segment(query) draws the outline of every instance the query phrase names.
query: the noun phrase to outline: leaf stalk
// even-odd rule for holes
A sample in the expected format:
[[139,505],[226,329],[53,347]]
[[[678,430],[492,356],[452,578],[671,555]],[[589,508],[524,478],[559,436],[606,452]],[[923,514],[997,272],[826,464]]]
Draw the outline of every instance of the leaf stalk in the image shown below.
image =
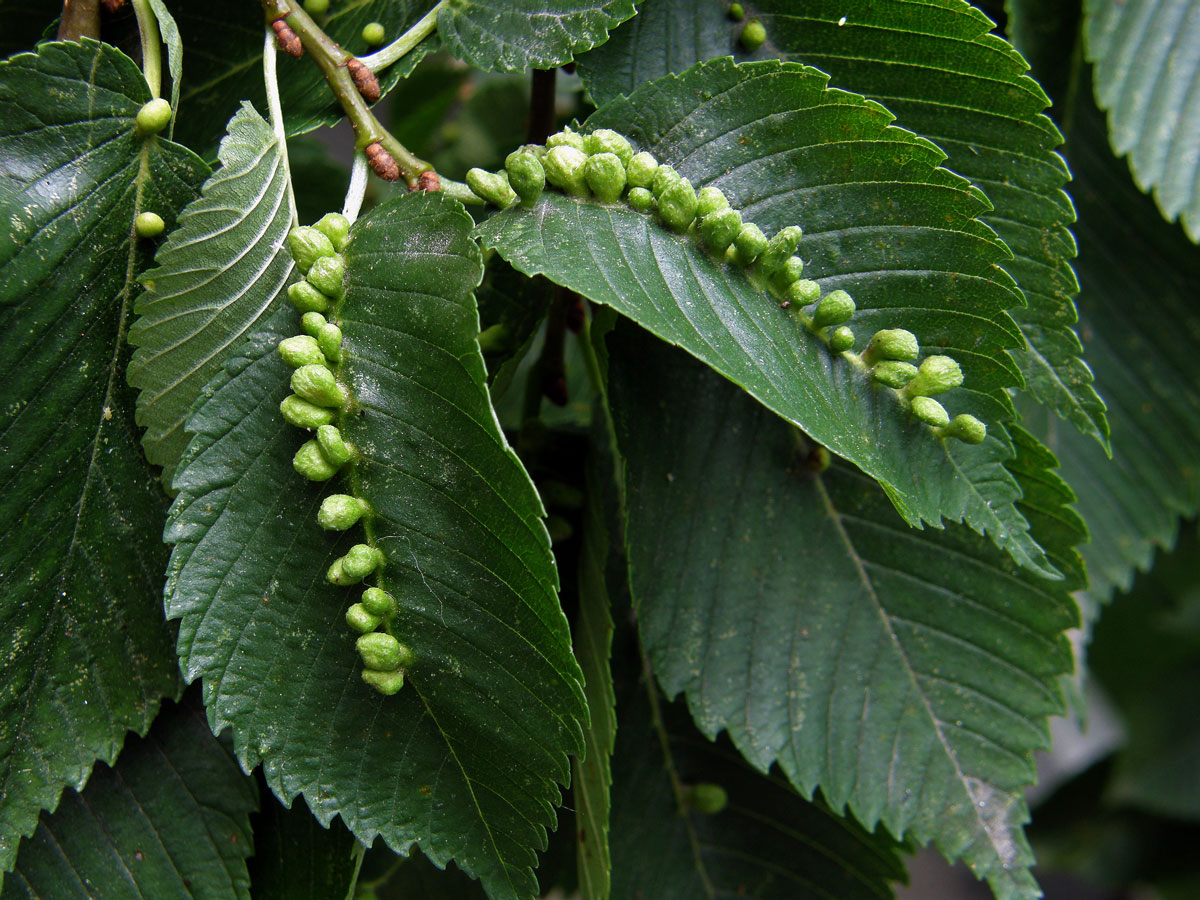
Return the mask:
[[158,99],[161,94],[162,72],[161,49],[161,38],[157,20],[148,0],[132,0],[132,4],[137,20],[141,44],[143,73],[153,98]]

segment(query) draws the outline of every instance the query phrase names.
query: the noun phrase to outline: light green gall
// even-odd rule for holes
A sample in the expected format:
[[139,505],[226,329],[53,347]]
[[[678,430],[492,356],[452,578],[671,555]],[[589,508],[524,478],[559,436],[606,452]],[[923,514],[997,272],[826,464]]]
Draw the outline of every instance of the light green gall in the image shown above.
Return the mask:
[[293,468],[304,477],[313,481],[325,481],[337,474],[337,467],[331,464],[322,451],[318,442],[310,439],[299,448],[293,458]]
[[642,213],[652,212],[654,210],[656,203],[654,196],[649,190],[643,187],[635,187],[630,189],[627,198],[629,205],[635,210]]
[[697,203],[696,194],[690,182],[686,179],[681,178],[668,185],[658,197],[658,213],[663,222],[670,228],[678,232],[685,232],[696,216]]
[[369,613],[383,618],[387,618],[395,614],[397,610],[397,602],[390,594],[377,587],[370,587],[364,590],[361,600],[361,604]]
[[344,293],[343,281],[345,274],[345,268],[344,259],[338,254],[320,257],[314,261],[307,274],[307,279],[310,284],[333,300],[340,300]]
[[381,619],[377,616],[372,614],[361,604],[353,604],[346,610],[345,621],[350,628],[363,634],[372,632],[380,625]]
[[762,22],[756,19],[751,19],[743,28],[739,36],[739,41],[747,53],[754,53],[766,40],[767,35],[765,27]]
[[701,218],[713,212],[724,209],[729,208],[729,203],[722,190],[713,186],[706,186],[697,192],[697,217]]
[[804,268],[803,261],[797,256],[791,256],[785,260],[783,264],[779,266],[771,277],[772,282],[779,290],[786,291],[790,284],[800,279]]
[[394,637],[381,631],[363,635],[356,640],[356,646],[365,667],[372,670],[389,672],[410,666],[413,661],[413,653]]
[[280,402],[280,410],[284,419],[292,425],[303,428],[314,429],[332,422],[334,417],[334,411],[314,404],[293,393]]
[[586,179],[586,165],[588,158],[584,152],[572,146],[560,145],[551,149],[543,161],[547,182],[573,196],[585,199],[589,194]]
[[728,12],[728,17],[734,21],[743,21],[745,14],[743,4],[735,2],[730,5]]
[[878,383],[890,388],[899,389],[907,385],[917,374],[917,367],[909,363],[895,360],[884,360],[876,365],[871,371],[871,378]]
[[955,438],[969,444],[981,444],[986,437],[987,430],[985,423],[970,414],[959,414],[944,428],[939,429],[939,436]]
[[297,368],[292,374],[290,382],[292,391],[304,399],[319,406],[338,408],[345,406],[347,398],[345,391],[337,382],[331,370],[323,364],[308,364]]
[[509,327],[503,323],[498,323],[489,327],[479,334],[476,339],[479,344],[481,352],[486,355],[504,352],[511,349],[512,337]]
[[289,300],[296,309],[302,313],[313,312],[323,313],[328,310],[330,303],[329,298],[311,285],[306,281],[301,281],[290,285],[287,292]]
[[330,0],[304,0],[303,7],[306,12],[311,16],[316,17],[322,16],[327,13],[330,5]]
[[807,279],[799,279],[789,284],[784,295],[790,303],[799,306],[805,306],[815,302],[820,298],[820,287],[817,282]]
[[592,155],[611,153],[619,158],[623,167],[629,164],[634,155],[632,145],[624,136],[610,129],[599,129],[585,136],[585,151]]
[[761,270],[769,274],[773,274],[783,266],[795,252],[802,236],[802,229],[798,226],[786,226],[771,238],[763,252],[757,260],[757,264]]
[[153,212],[143,212],[136,216],[134,222],[134,229],[137,236],[144,239],[156,237],[164,231],[165,223],[161,216]]
[[340,213],[332,212],[323,216],[313,227],[327,236],[336,251],[341,252],[348,244],[351,225],[348,219]]
[[611,203],[619,200],[624,191],[626,183],[626,174],[625,165],[615,153],[603,152],[588,157],[585,167],[585,176],[588,186],[597,199],[604,203]]
[[660,198],[664,191],[671,185],[683,179],[673,167],[666,165],[660,165],[657,169],[650,187],[656,198]]
[[327,570],[326,577],[327,581],[337,586],[349,586],[360,582],[361,578],[352,577],[344,571],[343,564],[343,559],[339,558],[332,563]]
[[318,512],[317,519],[319,525],[326,530],[344,531],[354,526],[368,510],[368,505],[363,501],[348,494],[333,494],[324,498]]
[[301,327],[303,332],[315,338],[319,335],[321,329],[327,322],[326,318],[319,312],[311,311],[303,314],[301,318]]
[[715,252],[722,253],[732,244],[742,228],[743,224],[741,214],[732,208],[726,207],[709,212],[700,219],[699,228],[703,243]]
[[928,356],[920,365],[918,376],[907,386],[906,393],[910,396],[932,396],[944,393],[963,384],[963,374],[959,365],[953,358],[942,355]]
[[536,153],[526,148],[521,148],[509,154],[506,160],[505,165],[510,186],[515,192],[524,206],[532,206],[545,188],[546,176],[542,162]]
[[393,696],[401,690],[404,684],[404,673],[398,670],[386,672],[369,669],[364,669],[361,673],[362,680],[384,696]]
[[376,46],[384,43],[386,36],[386,30],[382,23],[376,22],[370,22],[362,28],[362,39],[370,46]]
[[655,157],[648,152],[643,151],[634,155],[627,165],[627,183],[632,187],[637,187],[649,189],[652,187],[659,165]]
[[341,330],[336,324],[327,323],[320,328],[316,337],[319,347],[326,358],[331,362],[336,363],[341,360],[341,348],[343,337]]
[[833,325],[840,325],[850,320],[856,311],[856,305],[851,296],[845,290],[834,290],[821,299],[813,314],[813,328],[821,328]]
[[831,352],[840,353],[851,350],[855,344],[855,337],[853,332],[848,326],[842,326],[835,329],[829,337],[829,345]]
[[687,791],[686,799],[688,804],[698,812],[707,815],[714,815],[722,811],[728,805],[728,796],[726,790],[719,785],[711,783],[701,783],[693,786]]
[[508,182],[507,173],[494,173],[478,168],[471,168],[466,175],[466,181],[468,185],[475,194],[489,203],[502,209],[511,205],[517,201],[517,195]]
[[339,429],[331,424],[320,426],[317,430],[317,439],[328,460],[333,464],[339,467],[348,462],[354,454],[353,448],[345,442]]
[[299,335],[282,340],[277,347],[277,351],[286,364],[294,369],[307,365],[325,365],[326,359],[315,339],[307,335]]
[[864,352],[862,360],[869,366],[878,360],[914,360],[919,354],[919,345],[915,335],[904,329],[884,329],[875,333]]
[[746,223],[742,227],[735,239],[729,253],[731,261],[739,265],[744,266],[751,264],[767,247],[768,241],[765,235],[758,226],[753,223]]
[[568,127],[561,131],[551,135],[546,139],[545,146],[548,151],[561,146],[567,146],[582,152],[586,152],[586,144],[583,135],[573,131]]
[[938,401],[926,396],[919,396],[914,398],[911,404],[912,411],[918,419],[934,427],[942,427],[948,425],[950,420],[948,414],[944,408]]
[[332,256],[335,252],[332,242],[327,236],[313,227],[301,226],[292,229],[288,234],[287,241],[289,249],[298,269],[303,273],[308,273],[315,261],[321,258]]
[[169,102],[161,98],[157,98],[150,101],[141,107],[136,116],[136,124],[138,132],[143,135],[157,134],[165,128],[170,121],[172,111]]
[[356,544],[350,548],[342,558],[342,567],[347,575],[360,579],[374,572],[384,561],[382,552],[366,544]]

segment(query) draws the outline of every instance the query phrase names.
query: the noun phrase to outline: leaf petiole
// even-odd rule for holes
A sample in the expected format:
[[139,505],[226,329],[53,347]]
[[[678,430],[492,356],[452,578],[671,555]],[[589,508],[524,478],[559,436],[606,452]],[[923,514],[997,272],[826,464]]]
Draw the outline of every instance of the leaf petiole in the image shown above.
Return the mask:
[[148,0],[132,0],[132,4],[137,20],[141,43],[143,73],[152,97],[156,99],[160,97],[162,77],[161,40],[157,19]]

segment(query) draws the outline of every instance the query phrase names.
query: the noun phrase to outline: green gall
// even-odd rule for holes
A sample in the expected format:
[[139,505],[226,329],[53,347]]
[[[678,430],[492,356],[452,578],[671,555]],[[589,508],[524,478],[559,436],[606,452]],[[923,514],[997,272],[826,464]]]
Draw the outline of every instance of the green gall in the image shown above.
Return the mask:
[[329,238],[315,228],[306,226],[301,226],[292,229],[289,233],[287,239],[288,246],[297,267],[303,273],[308,273],[314,263],[318,259],[331,256],[336,252]]
[[831,352],[840,353],[851,350],[855,344],[855,337],[853,332],[848,326],[842,326],[835,329],[829,337],[829,345]]
[[390,671],[386,672],[369,669],[364,669],[361,673],[362,680],[380,693],[386,696],[393,696],[402,689],[404,682],[404,673],[400,671]]
[[696,193],[688,179],[680,178],[668,185],[658,196],[658,213],[663,222],[670,228],[678,232],[684,232],[690,226],[696,215],[697,203]]
[[361,604],[353,604],[346,610],[345,621],[350,628],[361,633],[371,633],[382,623],[380,617],[372,614]]
[[288,289],[288,298],[296,309],[303,313],[312,312],[322,313],[328,310],[330,303],[329,298],[305,281],[293,283]]
[[540,157],[534,152],[524,147],[509,154],[506,160],[505,165],[510,185],[525,206],[532,206],[544,189],[546,181],[545,171]]
[[742,226],[729,251],[730,260],[738,265],[745,266],[751,264],[768,247],[768,241],[765,235],[758,226],[752,223],[747,223]]
[[728,17],[734,21],[743,21],[745,14],[744,8],[741,3],[735,2],[730,5],[728,12]]
[[664,191],[671,185],[683,179],[673,167],[666,165],[660,165],[657,169],[650,187],[656,198],[660,198]]
[[703,244],[715,252],[722,253],[734,242],[743,225],[742,218],[737,210],[726,207],[712,211],[700,218],[699,229]]
[[632,187],[651,189],[659,166],[655,157],[648,152],[643,151],[634,155],[627,165],[627,183]]
[[818,329],[833,325],[840,325],[850,320],[856,311],[856,305],[851,296],[845,290],[834,290],[821,299],[814,312],[813,319],[813,327]]
[[887,329],[876,332],[863,353],[863,363],[869,366],[880,360],[914,360],[919,354],[919,346],[915,335],[905,329]]
[[350,576],[344,571],[343,564],[343,559],[339,558],[333,562],[327,570],[326,577],[327,581],[337,586],[350,586],[359,582],[361,579]]
[[616,154],[609,152],[604,152],[588,157],[585,167],[585,176],[588,186],[597,199],[604,203],[611,203],[620,199],[626,184],[626,172],[624,164]]
[[635,187],[630,189],[627,199],[631,207],[635,210],[642,213],[652,212],[656,204],[654,196],[649,190],[643,187]]
[[922,421],[934,427],[942,427],[947,425],[950,421],[948,413],[938,401],[926,396],[918,396],[913,399],[911,406],[913,414]]
[[327,322],[326,318],[319,312],[315,311],[311,311],[303,314],[301,320],[301,326],[303,331],[307,334],[315,338],[319,335],[321,329]]
[[311,16],[316,17],[322,16],[327,13],[330,5],[330,0],[304,0],[303,7],[306,12]]
[[384,561],[382,552],[366,544],[356,544],[350,548],[342,558],[342,567],[346,574],[357,579],[365,577],[375,571]]
[[370,22],[362,28],[362,39],[370,46],[376,46],[382,44],[386,38],[386,31],[382,23],[376,22]]
[[344,259],[338,254],[320,257],[314,261],[307,274],[307,279],[310,284],[333,300],[340,300],[344,293],[343,281],[345,274],[345,268]]
[[987,427],[980,419],[968,414],[959,414],[948,425],[938,430],[939,436],[955,438],[969,444],[980,444],[986,437]]
[[586,171],[587,155],[573,146],[561,145],[551,149],[543,161],[547,182],[573,196],[585,199],[589,193],[586,181]]
[[799,279],[788,285],[784,296],[792,305],[805,306],[817,301],[820,296],[820,287],[817,282],[807,279]]
[[471,168],[466,175],[466,181],[468,185],[475,194],[489,203],[502,209],[516,202],[517,195],[510,185],[506,173],[492,173],[480,168]]
[[283,417],[287,422],[297,427],[314,429],[332,422],[334,417],[334,411],[327,408],[315,405],[299,396],[292,393],[280,403],[280,410]]
[[743,28],[739,36],[739,41],[747,53],[754,53],[766,40],[767,35],[765,27],[758,19],[751,19]]
[[381,631],[363,635],[356,640],[356,646],[365,667],[372,670],[389,672],[410,666],[413,661],[412,652],[394,637]]
[[711,186],[706,186],[697,192],[697,217],[701,218],[713,212],[724,209],[729,208],[729,203],[723,192],[718,188]]
[[832,457],[828,449],[821,445],[816,445],[809,452],[806,459],[807,465],[810,471],[819,474],[827,470],[830,466],[832,461]]
[[878,383],[887,387],[898,389],[905,387],[917,374],[917,367],[909,363],[895,360],[884,360],[876,365],[871,371],[871,378]]
[[307,335],[299,335],[282,340],[278,345],[277,350],[280,356],[288,366],[294,369],[307,365],[325,365],[326,359],[315,339]]
[[318,523],[323,529],[328,530],[344,531],[354,526],[368,510],[368,505],[363,501],[348,494],[334,494],[328,496],[323,500],[317,516]]
[[331,362],[336,363],[341,360],[341,348],[343,336],[341,330],[336,324],[327,323],[320,328],[316,337],[319,347],[326,358]]
[[698,812],[707,815],[714,815],[722,811],[728,804],[727,792],[719,785],[710,783],[701,783],[693,786],[686,791],[686,798],[688,805]]
[[508,326],[503,323],[497,323],[484,330],[477,337],[481,352],[485,355],[507,352],[511,348],[511,332]]
[[622,135],[610,129],[599,129],[585,136],[585,151],[592,155],[611,153],[619,158],[623,167],[629,164],[635,154],[629,141]]
[[331,212],[322,217],[313,227],[328,237],[336,252],[340,252],[345,249],[349,241],[349,235],[351,224],[345,216],[339,213]]
[[135,217],[134,224],[135,232],[139,238],[153,238],[161,234],[165,228],[165,222],[158,214],[151,212],[144,212]]
[[370,587],[364,590],[361,600],[361,604],[369,613],[382,618],[389,618],[397,612],[397,604],[394,597],[381,589],[374,587]]
[[317,430],[317,439],[328,460],[338,468],[348,462],[354,454],[353,448],[345,442],[339,429],[331,424],[320,426]]
[[561,131],[549,136],[545,142],[545,146],[548,152],[556,147],[565,146],[575,149],[581,152],[586,152],[586,145],[584,137],[580,134],[573,131],[568,127]]
[[299,448],[293,458],[293,468],[302,476],[313,481],[326,481],[337,473],[337,467],[331,464],[322,451],[318,442],[310,439]]
[[308,364],[297,368],[292,374],[290,382],[292,392],[319,406],[338,408],[345,406],[347,398],[344,389],[339,385],[330,369],[322,364]]
[[148,135],[160,133],[170,122],[172,111],[169,102],[161,98],[157,98],[150,101],[141,107],[136,116],[136,124],[138,132],[143,135]]
[[761,270],[769,274],[773,274],[787,263],[788,259],[795,253],[802,235],[802,229],[798,226],[786,226],[771,238],[763,252],[757,260],[757,264]]
[[941,394],[959,386],[963,383],[963,374],[959,365],[953,358],[942,355],[928,356],[920,365],[918,376],[906,387],[906,393],[910,396],[931,396]]

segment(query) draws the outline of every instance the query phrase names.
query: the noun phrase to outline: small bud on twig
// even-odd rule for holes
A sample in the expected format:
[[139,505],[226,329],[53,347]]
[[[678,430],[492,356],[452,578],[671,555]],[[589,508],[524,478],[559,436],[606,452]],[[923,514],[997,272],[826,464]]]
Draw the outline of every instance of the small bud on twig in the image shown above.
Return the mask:
[[439,177],[435,171],[428,170],[420,173],[415,190],[427,192],[437,192],[442,190]]
[[303,46],[299,37],[290,27],[282,17],[272,22],[271,26],[275,33],[278,46],[285,53],[298,59],[303,56]]
[[373,142],[364,149],[364,153],[373,172],[382,179],[391,182],[399,181],[400,175],[399,168],[393,157],[383,147],[379,142]]
[[380,99],[381,91],[378,81],[370,69],[357,58],[351,57],[346,61],[345,65],[356,87],[365,100],[372,103]]

